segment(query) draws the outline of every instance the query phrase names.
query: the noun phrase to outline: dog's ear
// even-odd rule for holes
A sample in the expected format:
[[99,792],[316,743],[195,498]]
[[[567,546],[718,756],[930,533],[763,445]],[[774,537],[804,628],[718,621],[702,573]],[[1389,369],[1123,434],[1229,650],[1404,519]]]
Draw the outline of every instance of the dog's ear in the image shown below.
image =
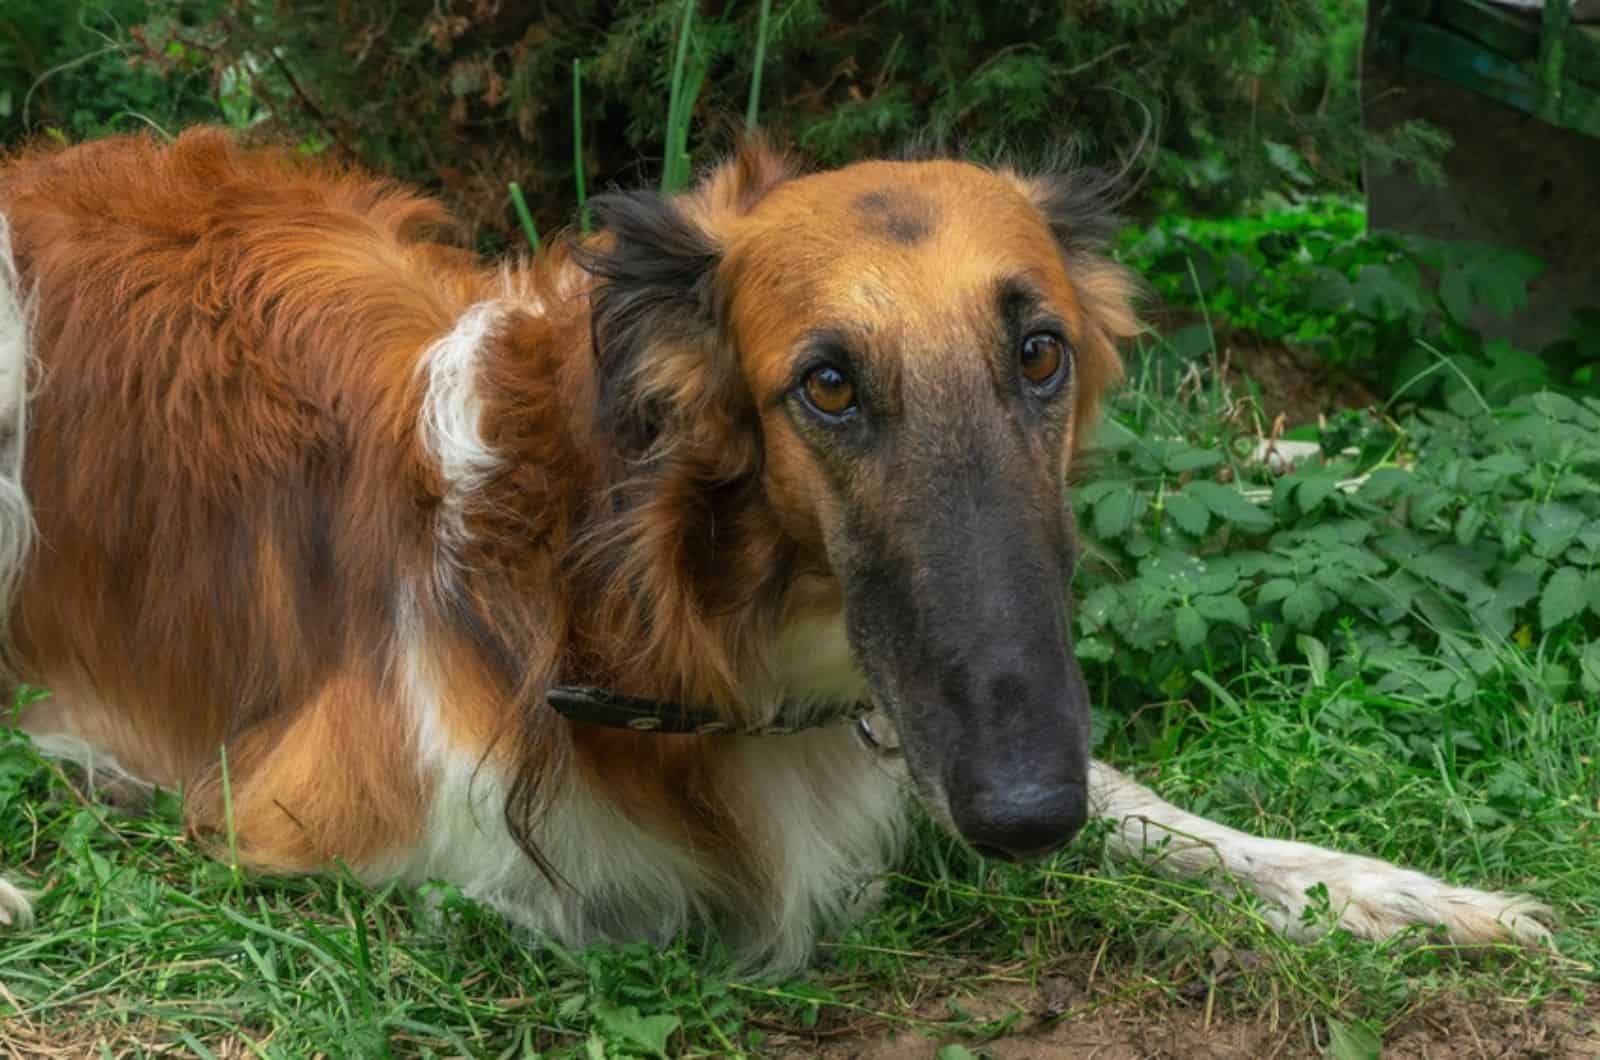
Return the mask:
[[688,211],[710,231],[725,238],[724,225],[748,213],[775,188],[799,173],[798,161],[779,148],[761,132],[751,132],[744,135],[733,155],[711,171],[686,200]]
[[645,191],[606,193],[589,204],[603,234],[579,254],[579,260],[597,281],[592,297],[592,328],[599,380],[601,426],[627,455],[641,458],[660,442],[721,453],[717,460],[731,475],[741,458],[737,427],[752,415],[736,356],[726,340],[719,270],[732,225],[791,171],[776,153],[758,143],[747,145],[686,194],[670,200]]
[[[1079,344],[1075,374],[1078,423],[1093,423],[1102,393],[1123,376],[1118,342],[1141,333],[1136,304],[1142,288],[1134,274],[1108,256],[1109,245],[1117,226],[1117,179],[1098,170],[1069,168],[1040,175],[1012,177],[1022,192],[1041,213],[1056,240],[1085,317],[1089,334]],[[1075,444],[1087,442],[1089,430],[1075,431]]]
[[591,199],[591,213],[603,232],[595,247],[580,255],[580,261],[597,282],[593,292],[591,324],[598,376],[601,426],[628,455],[643,455],[673,420],[694,417],[722,388],[728,367],[719,355],[720,316],[715,296],[721,248],[673,202],[650,191],[611,192]]

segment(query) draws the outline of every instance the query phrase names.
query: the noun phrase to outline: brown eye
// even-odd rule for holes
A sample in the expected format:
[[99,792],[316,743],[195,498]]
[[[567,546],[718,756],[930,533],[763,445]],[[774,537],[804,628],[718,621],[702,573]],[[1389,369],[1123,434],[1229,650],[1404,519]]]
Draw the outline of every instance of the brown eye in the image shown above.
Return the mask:
[[1023,342],[1020,351],[1019,361],[1022,375],[1037,388],[1051,389],[1059,380],[1066,354],[1064,342],[1055,335],[1041,332],[1030,335]]
[[855,387],[846,375],[834,366],[825,364],[812,370],[805,378],[803,386],[807,402],[817,411],[829,417],[843,417],[855,409]]

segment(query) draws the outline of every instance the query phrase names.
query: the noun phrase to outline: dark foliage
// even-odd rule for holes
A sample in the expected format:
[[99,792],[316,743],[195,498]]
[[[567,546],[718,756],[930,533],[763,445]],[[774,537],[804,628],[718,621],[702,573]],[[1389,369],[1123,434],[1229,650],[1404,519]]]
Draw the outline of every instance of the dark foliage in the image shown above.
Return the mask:
[[[314,150],[335,150],[441,190],[480,232],[512,235],[505,184],[520,180],[543,229],[571,219],[575,180],[574,63],[581,62],[581,161],[591,186],[646,183],[661,169],[682,0],[563,0],[527,5],[498,0],[72,0],[13,0],[0,15],[0,139],[53,130],[72,138],[149,121],[167,127],[199,118],[288,128]],[[778,0],[771,12],[761,91],[761,119],[823,165],[899,148],[917,138],[956,145],[977,156],[1044,154],[1070,145],[1089,162],[1120,169],[1149,130],[1162,149],[1134,162],[1150,202],[1220,208],[1273,186],[1351,184],[1362,143],[1352,82],[1363,11],[1359,0],[1283,0],[1269,5],[1222,0],[1098,0],[1060,5],[1018,0],[981,4],[934,0]],[[698,4],[683,82],[695,98],[697,163],[726,147],[740,122],[754,71],[759,4]]]

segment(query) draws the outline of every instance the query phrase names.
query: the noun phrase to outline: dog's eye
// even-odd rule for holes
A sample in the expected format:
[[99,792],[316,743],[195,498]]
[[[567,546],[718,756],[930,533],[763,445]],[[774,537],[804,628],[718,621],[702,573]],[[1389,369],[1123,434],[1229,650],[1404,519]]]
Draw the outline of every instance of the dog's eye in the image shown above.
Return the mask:
[[806,401],[818,412],[829,418],[842,418],[853,412],[856,406],[855,386],[845,373],[831,364],[822,364],[810,371],[804,379],[803,388]]
[[1047,395],[1054,392],[1060,385],[1065,375],[1064,369],[1067,358],[1065,343],[1059,336],[1046,332],[1039,332],[1028,335],[1024,340],[1019,351],[1020,371],[1038,394]]

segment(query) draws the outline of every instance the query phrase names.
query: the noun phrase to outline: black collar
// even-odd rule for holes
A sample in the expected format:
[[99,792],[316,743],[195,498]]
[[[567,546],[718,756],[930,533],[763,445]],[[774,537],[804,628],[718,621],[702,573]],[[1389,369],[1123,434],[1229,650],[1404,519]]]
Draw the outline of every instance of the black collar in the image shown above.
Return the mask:
[[546,692],[547,702],[567,719],[592,725],[642,732],[670,734],[784,735],[845,721],[860,720],[874,709],[871,703],[855,703],[806,712],[798,717],[787,705],[781,708],[773,721],[759,726],[739,726],[730,723],[715,712],[674,703],[627,695],[613,690],[589,686],[554,686]]

